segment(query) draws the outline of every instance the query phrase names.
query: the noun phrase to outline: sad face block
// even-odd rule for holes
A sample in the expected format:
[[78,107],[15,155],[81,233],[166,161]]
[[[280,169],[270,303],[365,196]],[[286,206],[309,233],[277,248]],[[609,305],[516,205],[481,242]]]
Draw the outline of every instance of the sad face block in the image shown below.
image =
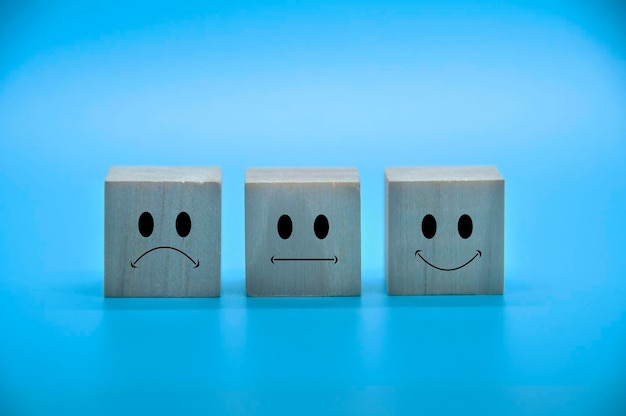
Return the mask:
[[104,289],[106,297],[203,297],[220,296],[221,216],[221,170],[217,168],[111,167],[105,182],[105,280]]
[[504,283],[504,180],[495,167],[417,167],[413,168],[389,168],[385,170],[386,281],[388,293],[392,295],[466,294],[502,294]]
[[357,170],[348,168],[292,169],[247,169],[245,183],[246,286],[248,296],[358,296],[361,292],[360,184]]

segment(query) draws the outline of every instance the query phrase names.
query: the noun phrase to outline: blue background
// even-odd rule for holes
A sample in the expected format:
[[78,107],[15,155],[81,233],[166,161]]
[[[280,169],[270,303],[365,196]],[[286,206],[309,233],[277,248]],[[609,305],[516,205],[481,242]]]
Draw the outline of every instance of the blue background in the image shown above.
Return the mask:
[[[619,2],[327,2],[292,1],[207,3],[109,2],[98,4],[33,2],[1,3],[0,9],[0,414],[221,413],[276,414],[397,413],[626,414],[626,157],[626,7]],[[500,297],[386,297],[384,287],[383,169],[388,166],[496,164],[506,179],[506,293]],[[223,167],[223,284],[221,299],[103,299],[103,182],[110,165],[215,165]],[[249,299],[245,297],[243,183],[246,166],[357,166],[362,176],[363,297],[347,299]]]

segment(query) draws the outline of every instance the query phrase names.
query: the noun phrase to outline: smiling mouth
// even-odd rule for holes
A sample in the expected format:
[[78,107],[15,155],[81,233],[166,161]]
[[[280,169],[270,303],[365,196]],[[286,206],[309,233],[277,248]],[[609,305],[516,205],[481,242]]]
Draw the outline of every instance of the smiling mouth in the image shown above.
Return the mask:
[[462,265],[457,267],[451,268],[445,268],[439,267],[431,263],[423,257],[420,253],[423,250],[418,250],[415,252],[415,256],[419,256],[426,264],[438,270],[445,271],[454,271],[462,268],[466,266],[472,262],[475,259],[482,256],[482,252],[480,250],[476,250],[476,253],[472,258]]
[[271,260],[272,264],[275,264],[275,262],[292,261],[320,261],[333,262],[333,264],[336,264],[338,260],[337,256],[333,256],[332,258],[278,258],[272,255]]
[[131,260],[130,264],[132,268],[137,268],[137,263],[147,254],[157,250],[164,249],[174,250],[175,251],[182,254],[194,264],[194,268],[198,268],[199,266],[199,259],[198,261],[194,261],[190,256],[181,250],[170,246],[159,246],[151,249],[145,252],[137,258],[134,262],[132,261]]

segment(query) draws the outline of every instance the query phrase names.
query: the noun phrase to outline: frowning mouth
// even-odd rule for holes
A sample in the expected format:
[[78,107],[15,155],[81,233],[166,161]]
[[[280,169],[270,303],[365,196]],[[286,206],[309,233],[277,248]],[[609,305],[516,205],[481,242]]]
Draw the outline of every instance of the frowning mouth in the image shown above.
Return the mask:
[[476,250],[476,253],[472,258],[462,265],[457,267],[449,268],[443,268],[435,265],[430,262],[423,257],[420,253],[423,250],[418,250],[415,252],[415,256],[419,256],[426,264],[438,270],[445,271],[454,271],[462,268],[466,266],[472,262],[475,259],[482,256],[482,252],[480,250]]
[[151,249],[145,252],[138,257],[135,261],[131,261],[130,264],[132,268],[138,268],[137,264],[143,257],[152,252],[158,250],[162,249],[166,249],[173,250],[183,255],[188,259],[194,264],[194,268],[198,268],[199,266],[199,260],[197,261],[193,260],[190,256],[181,250],[170,246],[159,246]]
[[335,256],[328,258],[280,258],[273,256],[270,259],[273,265],[275,262],[296,261],[316,261],[329,262],[333,262],[333,264],[336,264],[338,260],[337,256]]

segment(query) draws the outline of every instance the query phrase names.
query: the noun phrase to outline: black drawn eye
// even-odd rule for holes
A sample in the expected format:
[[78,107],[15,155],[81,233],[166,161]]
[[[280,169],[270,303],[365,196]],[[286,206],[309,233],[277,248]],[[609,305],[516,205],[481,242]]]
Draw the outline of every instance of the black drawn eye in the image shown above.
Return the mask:
[[427,214],[422,221],[422,232],[425,238],[431,239],[435,236],[437,229],[437,223],[435,218],[432,214]]
[[320,239],[324,239],[328,235],[329,229],[329,222],[326,216],[324,215],[318,215],[315,220],[314,223],[314,231],[316,236]]
[[292,220],[288,215],[284,214],[279,219],[277,225],[277,229],[279,236],[283,239],[287,239],[291,236],[293,228]]
[[189,235],[191,228],[191,220],[189,214],[185,212],[180,212],[176,219],[176,228],[178,235],[184,238]]
[[473,224],[472,220],[470,216],[466,214],[464,214],[459,218],[458,223],[458,231],[460,236],[464,239],[466,239],[470,237],[472,233],[473,229]]
[[148,237],[152,234],[154,227],[154,221],[152,215],[148,212],[143,212],[139,217],[138,223],[138,227],[140,234],[144,237]]

